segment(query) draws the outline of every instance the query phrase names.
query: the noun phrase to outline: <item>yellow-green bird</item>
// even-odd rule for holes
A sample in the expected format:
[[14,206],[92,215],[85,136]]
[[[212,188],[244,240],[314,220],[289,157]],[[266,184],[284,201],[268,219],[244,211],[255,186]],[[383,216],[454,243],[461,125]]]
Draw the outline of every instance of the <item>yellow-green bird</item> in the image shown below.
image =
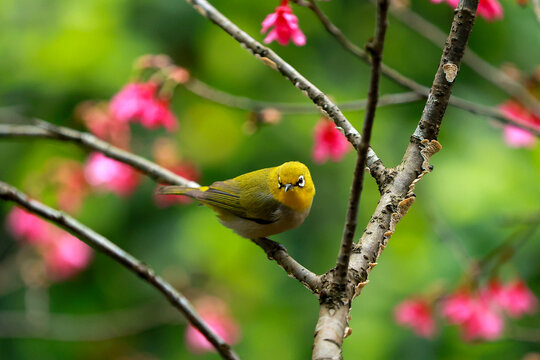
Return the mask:
[[180,186],[165,186],[158,189],[158,194],[186,195],[215,210],[221,223],[245,238],[252,239],[265,237],[283,232],[301,225],[309,213],[315,193],[315,188],[309,170],[303,163],[292,161],[276,167],[262,169],[244,174],[229,180],[215,182],[211,185],[196,188]]

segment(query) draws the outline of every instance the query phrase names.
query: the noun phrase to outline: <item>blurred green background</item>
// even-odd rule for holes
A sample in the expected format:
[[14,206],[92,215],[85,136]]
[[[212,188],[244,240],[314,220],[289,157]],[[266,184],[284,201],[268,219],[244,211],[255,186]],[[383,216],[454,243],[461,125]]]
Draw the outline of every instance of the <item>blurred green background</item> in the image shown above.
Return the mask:
[[[435,169],[416,186],[417,201],[401,223],[370,277],[370,283],[353,305],[351,327],[354,333],[343,344],[346,359],[518,359],[540,348],[538,342],[514,340],[512,325],[540,329],[538,314],[509,322],[503,339],[487,343],[463,343],[455,327],[442,327],[434,340],[421,339],[393,323],[393,306],[408,296],[426,291],[435,284],[456,285],[466,265],[452,250],[453,245],[441,240],[433,220],[459,238],[470,256],[481,257],[503,241],[522,220],[540,211],[540,149],[511,149],[503,142],[501,129],[488,119],[449,107],[439,138],[444,150],[431,159]],[[220,29],[203,18],[184,1],[160,0],[80,0],[76,1],[0,0],[0,103],[3,123],[13,111],[83,130],[84,126],[73,117],[76,104],[89,99],[108,99],[131,79],[133,60],[146,53],[164,53],[201,80],[224,91],[261,100],[310,103],[278,73],[261,64]],[[209,293],[227,301],[242,330],[242,340],[234,347],[243,359],[309,359],[318,311],[317,300],[252,244],[219,224],[210,210],[193,204],[159,208],[153,202],[154,183],[145,178],[132,196],[123,199],[111,194],[91,194],[76,217],[155,269],[190,298]],[[251,170],[298,159],[309,166],[318,190],[310,216],[301,227],[276,237],[297,260],[318,274],[334,266],[339,246],[355,159],[351,153],[340,163],[315,164],[311,159],[313,129],[319,115],[286,115],[278,125],[264,127],[251,136],[242,130],[249,113],[209,102],[179,87],[171,103],[181,125],[174,137],[184,158],[198,164],[204,183],[230,178]],[[193,355],[186,349],[183,337],[185,324],[174,322],[103,341],[66,341],[28,337],[0,337],[0,359],[218,359],[216,354]],[[90,268],[71,280],[48,287],[48,312],[81,316],[155,303],[155,312],[169,312],[169,306],[156,291],[105,256],[97,253]],[[366,98],[370,68],[340,48],[308,10],[293,6],[308,41],[305,47],[269,45],[316,85],[338,102]],[[491,23],[478,18],[469,45],[494,66],[513,62],[525,75],[534,72],[540,58],[540,32],[530,6],[524,9],[513,1],[503,1],[504,20]],[[29,178],[41,172],[49,159],[64,158],[84,162],[87,153],[74,145],[37,139],[0,140],[0,179],[26,190],[33,185]],[[391,16],[383,61],[426,86],[431,83],[442,51]],[[398,163],[422,112],[421,102],[384,108],[378,110],[371,143],[388,167]],[[368,1],[336,0],[319,4],[352,40],[362,45],[373,35],[374,8]],[[0,227],[0,271],[10,272],[10,281],[20,285],[6,292],[0,283],[0,311],[23,311],[32,301],[33,292],[25,288],[17,272],[5,265],[21,251],[4,227]],[[242,29],[261,41],[260,23],[279,1],[216,0],[211,2]],[[535,234],[501,270],[503,278],[522,276],[535,293],[540,293],[539,234]],[[494,107],[509,96],[463,65],[453,94]],[[447,33],[452,15],[450,6],[414,0],[411,7]],[[163,130],[147,130],[134,124],[132,150],[150,159],[153,140],[168,134]],[[367,177],[360,209],[359,230],[363,228],[379,198],[373,179]],[[385,78],[380,85],[382,94],[405,91]],[[360,129],[364,112],[345,112],[349,120]],[[12,205],[0,202],[0,218],[2,222]]]

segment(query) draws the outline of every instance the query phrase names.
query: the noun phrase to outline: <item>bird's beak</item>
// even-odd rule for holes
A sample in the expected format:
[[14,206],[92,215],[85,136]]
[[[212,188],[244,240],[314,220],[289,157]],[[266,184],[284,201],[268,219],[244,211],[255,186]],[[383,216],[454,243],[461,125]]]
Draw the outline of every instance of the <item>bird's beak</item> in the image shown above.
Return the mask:
[[284,191],[287,192],[289,190],[294,187],[294,185],[289,183],[287,184],[285,184],[285,186]]

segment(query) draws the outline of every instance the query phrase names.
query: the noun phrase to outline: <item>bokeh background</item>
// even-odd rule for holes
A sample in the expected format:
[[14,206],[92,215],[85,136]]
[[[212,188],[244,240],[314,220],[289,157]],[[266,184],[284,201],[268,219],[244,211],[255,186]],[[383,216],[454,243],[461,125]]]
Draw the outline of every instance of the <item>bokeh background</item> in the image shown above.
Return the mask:
[[[417,201],[400,224],[370,277],[370,283],[353,305],[351,327],[354,333],[343,344],[346,359],[519,359],[540,349],[540,315],[507,321],[504,336],[493,342],[463,342],[457,329],[439,320],[437,336],[423,340],[393,321],[393,307],[405,298],[443,287],[450,290],[457,285],[468,265],[455,248],[461,245],[471,257],[481,258],[521,227],[537,222],[540,209],[540,147],[514,149],[504,143],[501,129],[493,120],[449,107],[439,139],[444,149],[431,159],[435,169],[416,187]],[[83,130],[85,125],[74,115],[76,106],[86,100],[108,100],[131,79],[133,60],[144,54],[166,54],[200,80],[229,93],[269,101],[310,103],[289,82],[251,56],[224,32],[200,16],[183,0],[86,0],[72,1],[0,0],[0,90],[1,122],[19,121],[16,113]],[[76,217],[155,269],[193,300],[209,295],[222,298],[243,334],[235,348],[244,359],[308,359],[310,355],[318,308],[317,299],[268,259],[260,249],[219,224],[210,210],[191,203],[159,208],[153,198],[155,183],[143,177],[132,195],[121,197],[109,192],[91,192]],[[96,253],[91,264],[77,276],[35,288],[20,274],[30,250],[7,231],[3,221],[13,205],[0,202],[0,320],[0,359],[218,359],[214,353],[194,354],[187,349],[184,338],[185,324],[155,290],[105,256]],[[228,178],[252,170],[296,159],[309,165],[318,190],[310,216],[300,228],[273,237],[287,246],[290,253],[313,272],[322,273],[335,265],[355,160],[352,152],[340,162],[315,163],[312,158],[313,132],[319,114],[284,115],[282,121],[249,134],[244,131],[250,113],[204,100],[179,86],[171,103],[181,126],[175,133],[132,125],[132,151],[150,159],[156,138],[173,138],[183,160],[196,164],[203,184]],[[366,98],[370,68],[339,47],[308,10],[293,6],[308,41],[305,47],[269,45],[337,102]],[[540,57],[540,32],[530,5],[523,7],[513,1],[503,0],[504,20],[491,22],[478,18],[469,46],[495,66],[512,63],[526,75],[536,71]],[[0,179],[35,194],[51,161],[73,160],[83,164],[88,153],[75,145],[38,139],[1,139],[0,144]],[[430,85],[442,52],[438,47],[390,16],[383,61],[424,85]],[[398,163],[422,112],[423,101],[383,108],[377,111],[372,146],[389,167]],[[374,30],[374,8],[368,1],[336,0],[319,3],[340,28],[359,45],[369,40]],[[533,234],[499,270],[503,279],[522,277],[536,294],[540,293],[539,233]],[[277,5],[278,1],[216,0],[211,2],[244,30],[261,41],[260,23]],[[493,107],[507,100],[508,95],[463,65],[453,94]],[[453,10],[447,5],[414,0],[410,7],[447,33]],[[373,180],[367,177],[360,209],[360,231],[377,203],[378,193]],[[109,331],[121,325],[133,330],[95,342],[90,335]],[[403,92],[402,88],[383,78],[381,94]],[[360,129],[364,112],[344,112],[350,121]],[[37,328],[54,327],[46,336],[26,327],[31,319]],[[50,190],[40,199],[54,207],[55,198]],[[135,311],[134,315],[115,318],[110,311]],[[60,322],[50,321],[56,314],[63,314]]]

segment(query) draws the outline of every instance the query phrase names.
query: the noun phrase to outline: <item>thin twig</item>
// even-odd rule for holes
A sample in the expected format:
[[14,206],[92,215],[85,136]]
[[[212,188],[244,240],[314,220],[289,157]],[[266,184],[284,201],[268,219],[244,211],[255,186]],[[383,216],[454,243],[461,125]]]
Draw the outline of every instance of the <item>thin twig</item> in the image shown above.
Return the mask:
[[[310,82],[295,69],[270,49],[264,46],[238,27],[205,0],[185,0],[196,10],[203,16],[211,21],[221,28],[242,45],[243,48],[247,50],[266,65],[279,72],[306,96],[313,101],[315,105],[341,129],[347,138],[355,148],[359,148],[361,138],[360,134],[351,124],[336,105],[329,99],[327,95]],[[373,150],[370,148],[368,152],[367,165],[370,169],[376,166],[380,166],[382,162]]]
[[[540,103],[523,85],[515,81],[504,72],[490,64],[469,48],[463,58],[463,63],[467,65],[485,79],[519,101],[527,107],[533,110],[540,115]],[[436,46],[441,47],[444,43],[446,36],[439,28],[424,18],[407,7],[391,7],[390,12],[394,16],[409,27],[432,42]],[[375,0],[370,0],[373,4]]]
[[320,277],[304,267],[289,255],[285,247],[281,244],[266,238],[259,238],[257,239],[252,239],[252,241],[264,250],[270,260],[274,260],[290,275],[302,283],[303,285],[314,293],[318,293],[321,287],[321,282]]
[[196,183],[188,180],[152,162],[134,154],[116,147],[102,140],[91,134],[75,130],[67,127],[57,126],[42,120],[35,120],[37,125],[22,125],[0,124],[0,138],[19,137],[37,137],[71,142],[90,150],[98,151],[109,157],[132,166],[157,182],[195,187],[200,186]]
[[[235,95],[216,89],[205,83],[195,78],[191,78],[185,85],[186,89],[195,94],[201,97],[226,106],[251,111],[258,112],[264,109],[272,108],[277,110],[284,114],[315,114],[321,112],[311,104],[301,103],[286,103],[262,101]],[[423,97],[413,92],[392,94],[381,96],[378,103],[378,107],[409,103],[422,99]],[[354,111],[364,110],[366,108],[367,100],[354,100],[337,104],[338,107],[343,110]]]
[[154,271],[107,239],[63,212],[53,209],[37,201],[29,199],[26,195],[10,185],[0,181],[0,199],[16,203],[27,210],[54,223],[63,228],[101,252],[119,263],[161,292],[168,300],[176,308],[184,315],[193,326],[197,328],[214,347],[224,359],[240,359],[229,345],[206,324],[186,298],[159,276],[155,275]]
[[[495,108],[475,103],[453,95],[449,100],[449,104],[456,107],[475,114],[492,118],[504,124],[510,124],[528,131],[540,137],[540,130],[536,128],[516,122]],[[300,5],[311,9],[328,32],[349,52],[366,63],[370,63],[371,60],[366,51],[356,45],[345,36],[338,27],[334,25],[326,15],[322,11],[317,4],[313,5],[302,0],[291,0]],[[383,75],[400,85],[413,91],[425,98],[429,95],[430,89],[416,82],[383,63],[381,69]]]
[[28,313],[21,311],[0,311],[0,338],[29,338],[53,340],[65,342],[70,341],[100,341],[134,335],[161,325],[182,323],[180,318],[169,308],[159,308],[159,304],[151,303],[131,308],[106,312],[97,314],[59,314],[55,313],[47,314],[47,321],[43,324],[38,324],[28,319]]
[[[368,95],[368,104],[366,110],[362,134],[362,141],[358,154],[356,163],[346,219],[345,226],[340,249],[336,265],[335,285],[341,287],[345,285],[347,281],[348,268],[352,246],[357,224],[358,210],[359,203],[363,186],[364,170],[367,150],[368,148],[378,100],[378,93],[382,59],[382,55],[387,25],[388,0],[378,0],[377,5],[377,19],[375,37],[372,44],[367,44],[372,57],[371,66],[370,84]],[[315,6],[315,0],[310,0],[311,4]]]

